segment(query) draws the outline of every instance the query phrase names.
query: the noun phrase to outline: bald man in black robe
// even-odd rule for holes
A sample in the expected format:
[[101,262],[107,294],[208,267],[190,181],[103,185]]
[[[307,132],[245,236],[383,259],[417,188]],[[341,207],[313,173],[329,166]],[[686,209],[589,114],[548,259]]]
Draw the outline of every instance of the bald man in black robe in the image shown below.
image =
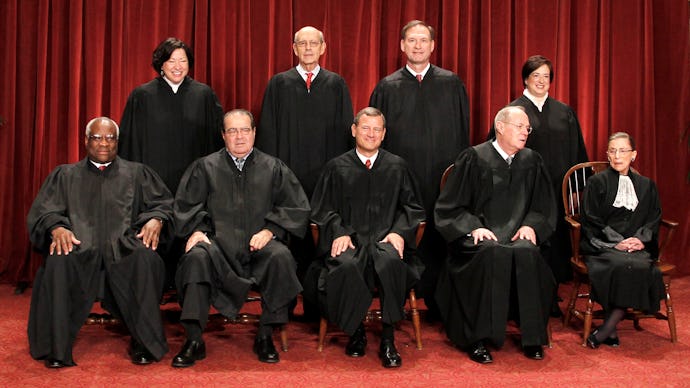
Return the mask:
[[483,143],[466,150],[458,156],[453,170],[436,204],[435,216],[438,229],[450,246],[447,267],[440,276],[436,295],[448,336],[453,343],[466,350],[472,360],[481,363],[489,363],[493,358],[483,344],[488,340],[498,347],[503,345],[507,320],[515,320],[520,326],[524,354],[531,359],[540,359],[544,357],[543,345],[548,343],[547,326],[555,282],[552,274],[541,254],[539,244],[547,240],[555,228],[556,212],[548,171],[538,153],[524,147],[531,128],[527,116],[521,107],[508,107],[500,110],[495,119],[497,141]]
[[286,244],[289,235],[302,237],[306,230],[310,210],[308,200],[296,177],[283,162],[254,148],[255,129],[253,117],[247,110],[236,109],[225,114],[223,137],[226,147],[193,163],[182,178],[175,200],[175,214],[178,236],[186,239],[186,254],[181,258],[176,274],[176,284],[182,307],[181,323],[185,329],[187,340],[172,362],[173,367],[188,367],[205,357],[205,344],[201,335],[207,323],[209,307],[213,305],[223,315],[234,319],[244,303],[251,286],[256,285],[262,296],[262,313],[254,347],[260,361],[270,363],[280,361],[272,340],[273,328],[284,324],[288,321],[288,305],[302,289],[296,275],[296,263]]
[[87,125],[85,141],[88,156],[80,162],[57,167],[44,182],[29,212],[27,220],[30,237],[34,246],[45,253],[46,257],[35,278],[29,315],[28,336],[32,358],[45,360],[46,367],[57,368],[76,365],[72,357],[72,347],[78,331],[85,321],[95,301],[100,298],[103,307],[122,320],[131,335],[130,356],[134,364],[147,364],[161,359],[168,350],[159,309],[164,273],[164,263],[156,251],[161,239],[172,237],[172,196],[160,177],[149,167],[117,157],[118,127],[110,118],[95,118]]

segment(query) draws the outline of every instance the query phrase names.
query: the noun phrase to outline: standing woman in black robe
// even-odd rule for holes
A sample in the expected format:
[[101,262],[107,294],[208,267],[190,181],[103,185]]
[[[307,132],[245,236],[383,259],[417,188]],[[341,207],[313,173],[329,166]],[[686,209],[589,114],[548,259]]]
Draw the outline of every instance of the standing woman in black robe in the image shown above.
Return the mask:
[[618,346],[619,341],[615,327],[624,316],[626,308],[633,308],[645,311],[657,311],[664,294],[664,288],[661,273],[654,264],[658,256],[658,232],[661,215],[661,207],[656,186],[653,181],[632,171],[630,166],[637,156],[634,139],[626,133],[618,132],[610,136],[607,152],[610,168],[588,179],[581,208],[583,236],[580,246],[586,261],[592,286],[592,299],[601,304],[605,312],[605,322],[587,338],[587,343],[592,348],[596,348],[602,343],[611,346]]
[[[195,160],[223,148],[221,135],[223,110],[214,91],[207,85],[194,80],[188,74],[194,63],[194,56],[190,47],[177,38],[169,37],[160,43],[152,53],[152,66],[159,76],[152,80],[135,88],[129,97],[122,116],[119,148],[121,158],[146,164],[155,170],[174,196],[182,176],[188,166]],[[176,239],[172,246],[162,249],[167,269],[167,283],[171,286],[177,260],[183,253],[184,244]]]

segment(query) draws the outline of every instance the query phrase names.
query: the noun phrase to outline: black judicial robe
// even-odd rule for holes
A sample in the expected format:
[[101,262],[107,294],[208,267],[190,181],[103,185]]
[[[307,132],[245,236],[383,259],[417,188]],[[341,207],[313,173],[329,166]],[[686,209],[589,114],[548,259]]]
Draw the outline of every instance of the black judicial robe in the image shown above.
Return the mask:
[[[147,247],[135,236],[152,217],[164,220],[164,228],[160,237],[163,241],[172,237],[172,196],[163,182],[150,167],[118,158],[105,170],[100,172],[87,158],[77,163],[57,167],[44,182],[28,214],[27,223],[32,244],[47,255],[36,276],[32,296],[28,333],[31,356],[37,359],[49,357],[59,360],[68,365],[74,365],[72,358],[72,345],[79,329],[84,323],[97,297],[102,299],[104,307],[122,319],[133,337],[145,346],[158,361],[168,350],[159,309],[165,267],[157,253]],[[81,242],[69,255],[48,255],[52,230],[59,226],[70,229]],[[67,259],[72,260],[66,267],[55,267]]]
[[269,154],[277,157],[286,163],[300,181],[307,195],[311,196],[318,176],[326,162],[350,149],[351,135],[350,127],[353,120],[353,111],[349,91],[342,76],[322,68],[312,82],[310,92],[307,91],[305,82],[294,67],[271,78],[265,91],[256,142],[257,147]]
[[[546,330],[555,283],[550,270],[542,258],[538,247],[527,240],[509,241],[521,226],[526,225],[534,228],[538,244],[548,239],[555,227],[556,212],[549,176],[541,158],[536,152],[526,148],[518,152],[509,167],[489,141],[463,151],[455,162],[455,167],[437,201],[435,213],[437,229],[449,243],[450,254],[446,268],[440,276],[436,296],[449,338],[458,346],[467,346],[478,340],[489,339],[497,346],[503,345],[510,306],[516,309],[515,319],[520,322],[523,345],[541,345],[548,341]],[[470,232],[481,227],[489,229],[497,236],[498,242],[487,240],[474,245]],[[520,301],[519,306],[511,305],[511,296]]]
[[[586,261],[592,286],[592,298],[608,310],[614,307],[639,309],[650,312],[659,311],[659,301],[664,298],[664,286],[660,271],[654,264],[658,256],[658,231],[661,218],[661,205],[655,183],[648,178],[630,171],[629,175],[639,202],[634,211],[613,207],[618,190],[619,173],[611,168],[588,178],[581,209],[582,232],[581,249]],[[629,237],[636,237],[645,244],[644,250],[633,252],[620,251],[613,248],[617,243]]]
[[432,65],[421,83],[404,67],[382,79],[375,88],[370,97],[369,105],[380,109],[386,117],[387,133],[382,147],[406,160],[416,177],[422,190],[424,208],[429,216],[433,214],[434,204],[438,196],[441,177],[444,171],[453,161],[460,151],[469,146],[469,102],[464,84],[456,74],[436,66]]
[[[287,305],[302,289],[293,270],[279,279],[266,279],[266,268],[252,268],[249,240],[255,234],[265,228],[272,231],[278,241],[286,242],[289,234],[301,238],[305,233],[310,211],[308,199],[294,174],[283,162],[254,148],[244,164],[243,171],[239,171],[225,148],[196,161],[189,167],[181,181],[174,205],[178,237],[186,239],[195,231],[206,232],[211,244],[200,243],[195,246],[207,250],[211,263],[211,302],[220,313],[233,318],[242,306],[252,283],[260,284],[273,283],[261,293],[264,302],[272,311]],[[203,274],[184,272],[184,256],[177,271],[176,280],[178,291],[183,301],[185,284],[207,282]]]
[[[353,149],[328,162],[318,182],[312,199],[312,219],[319,227],[320,237],[317,249],[319,256],[325,258],[328,274],[323,273],[321,291],[326,291],[326,312],[329,319],[336,323],[347,333],[351,335],[363,319],[371,303],[372,298],[370,290],[373,280],[364,279],[367,266],[373,268],[379,278],[383,304],[383,321],[389,323],[397,322],[404,317],[403,307],[406,293],[419,277],[418,268],[411,250],[415,248],[415,235],[419,223],[425,219],[420,193],[415,180],[405,160],[381,148],[371,169],[367,169]],[[331,247],[334,239],[346,235],[351,237],[355,250],[349,250],[335,258],[330,257]],[[405,239],[406,251],[402,261],[390,243],[378,243],[393,231]],[[340,271],[345,261],[355,260],[359,272],[353,277]]]
[[[572,270],[570,266],[571,249],[569,227],[562,215],[565,214],[561,198],[561,187],[563,178],[568,169],[576,164],[589,161],[578,119],[573,109],[569,106],[550,97],[546,99],[541,112],[526,96],[522,95],[508,105],[524,107],[533,130],[527,139],[526,147],[535,150],[541,155],[552,182],[558,217],[555,231],[549,240],[550,246],[545,253],[545,258],[551,267],[555,277],[559,283],[572,279]],[[489,136],[489,140],[496,136],[492,127]]]
[[212,89],[207,85],[186,77],[175,94],[163,77],[157,77],[149,82],[141,85],[133,90],[127,101],[120,124],[119,155],[126,159],[143,163],[153,168],[160,176],[174,195],[181,177],[189,165],[198,158],[209,154],[223,146],[221,134],[223,114],[223,109]]

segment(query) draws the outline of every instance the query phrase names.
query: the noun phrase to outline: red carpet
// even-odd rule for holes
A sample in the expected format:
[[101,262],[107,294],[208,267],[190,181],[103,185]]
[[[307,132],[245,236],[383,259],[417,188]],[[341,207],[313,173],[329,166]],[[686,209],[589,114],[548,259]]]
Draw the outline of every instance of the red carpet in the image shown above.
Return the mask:
[[[643,320],[644,331],[636,332],[629,320],[619,326],[620,348],[603,346],[597,350],[580,347],[577,329],[563,328],[559,320],[552,319],[553,349],[546,349],[546,358],[540,362],[525,358],[510,338],[501,350],[492,350],[495,363],[488,365],[475,364],[447,342],[439,324],[423,324],[424,349],[419,351],[414,348],[411,323],[406,321],[396,333],[396,343],[403,358],[403,367],[395,370],[386,370],[381,367],[377,355],[380,325],[373,324],[367,329],[369,342],[367,355],[360,359],[349,358],[344,353],[346,338],[343,334],[329,334],[323,354],[316,351],[316,324],[291,323],[288,330],[291,350],[281,354],[281,363],[272,365],[259,363],[251,350],[255,329],[251,325],[228,325],[225,330],[206,331],[207,358],[184,370],[173,369],[170,365],[171,359],[181,347],[183,339],[181,326],[170,323],[165,325],[171,350],[160,363],[142,367],[131,364],[126,353],[129,337],[100,326],[85,326],[81,331],[74,347],[74,358],[79,366],[50,371],[29,356],[26,331],[30,292],[15,297],[9,285],[0,285],[0,387],[34,387],[57,386],[83,387],[104,386],[240,386],[244,387],[267,386],[281,387],[318,386],[328,387],[363,386],[534,386],[690,386],[690,301],[690,277],[673,279],[672,289],[677,320],[679,343],[671,344],[666,321]],[[566,295],[567,285],[560,289],[561,297]],[[165,309],[175,308],[169,304]]]

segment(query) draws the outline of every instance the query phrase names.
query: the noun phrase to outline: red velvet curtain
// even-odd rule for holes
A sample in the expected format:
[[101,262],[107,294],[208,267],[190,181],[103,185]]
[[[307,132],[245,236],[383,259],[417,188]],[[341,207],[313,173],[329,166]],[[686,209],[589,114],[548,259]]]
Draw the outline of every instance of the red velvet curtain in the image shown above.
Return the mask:
[[134,87],[156,76],[150,65],[152,49],[167,36],[176,36],[193,46],[196,62],[191,76],[213,87],[225,109],[244,106],[259,114],[263,91],[270,76],[295,64],[291,43],[294,31],[307,24],[323,29],[328,47],[321,65],[344,76],[350,88],[355,111],[365,106],[376,81],[404,64],[399,45],[401,26],[411,19],[423,19],[437,28],[436,48],[431,61],[458,73],[467,85],[471,107],[471,144],[483,141],[494,113],[522,92],[520,66],[529,55],[540,53],[554,60],[556,76],[550,94],[576,108],[591,159],[604,159],[607,135],[621,129],[634,135],[640,147],[636,168],[657,181],[661,194],[665,216],[682,222],[668,258],[689,273],[690,229],[690,185],[686,179],[690,166],[688,135],[690,120],[690,34],[687,0],[622,0],[604,1],[582,0],[395,0],[4,0],[0,2],[0,60],[2,75],[0,94],[0,198],[0,273],[6,281],[30,279],[40,260],[30,249],[24,220],[34,196],[48,173],[58,164],[74,162],[83,157],[83,129],[88,119],[101,114],[119,120],[128,95]]

